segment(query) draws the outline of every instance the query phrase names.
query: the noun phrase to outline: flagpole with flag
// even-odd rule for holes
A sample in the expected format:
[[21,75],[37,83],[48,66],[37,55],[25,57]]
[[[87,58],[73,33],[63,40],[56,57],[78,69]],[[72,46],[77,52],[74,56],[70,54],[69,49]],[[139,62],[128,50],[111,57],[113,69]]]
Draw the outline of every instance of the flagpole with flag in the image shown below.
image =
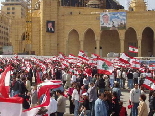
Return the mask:
[[138,48],[133,46],[129,46],[129,52],[136,53],[138,53]]

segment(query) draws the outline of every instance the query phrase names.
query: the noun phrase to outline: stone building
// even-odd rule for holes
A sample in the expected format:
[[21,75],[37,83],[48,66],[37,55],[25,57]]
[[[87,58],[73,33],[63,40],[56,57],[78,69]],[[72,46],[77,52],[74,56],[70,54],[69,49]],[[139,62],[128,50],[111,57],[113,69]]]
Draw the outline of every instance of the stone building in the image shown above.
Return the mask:
[[0,54],[1,54],[3,50],[3,46],[10,46],[11,45],[10,40],[10,36],[11,26],[10,28],[11,24],[11,17],[10,17],[6,14],[4,12],[0,11]]
[[[45,56],[53,55],[57,55],[60,51],[66,55],[71,54],[77,55],[79,50],[82,50],[86,52],[89,57],[91,53],[99,54],[104,57],[110,52],[120,53],[124,52],[128,53],[128,49],[129,45],[133,46],[138,47],[139,51],[138,54],[133,54],[129,53],[129,55],[134,56],[140,56],[144,57],[152,55],[155,55],[155,45],[154,43],[155,39],[154,35],[155,27],[155,11],[147,11],[146,5],[143,0],[132,0],[130,6],[129,11],[123,10],[121,5],[117,4],[113,7],[106,8],[107,0],[91,0],[87,1],[83,0],[82,5],[77,4],[73,5],[64,5],[64,0],[58,1],[60,0],[32,0],[32,5],[33,9],[32,14],[32,26],[31,51],[37,55],[47,55]],[[100,12],[127,12],[126,30],[106,30],[100,31],[100,22],[99,18],[100,16]],[[17,18],[12,25],[13,29],[11,41],[14,47],[14,53],[20,53],[25,51],[25,41],[23,38],[23,34],[25,33],[24,26],[25,21],[24,18]],[[47,21],[55,21],[55,29],[54,33],[46,32]],[[76,0],[78,4],[78,0]]]

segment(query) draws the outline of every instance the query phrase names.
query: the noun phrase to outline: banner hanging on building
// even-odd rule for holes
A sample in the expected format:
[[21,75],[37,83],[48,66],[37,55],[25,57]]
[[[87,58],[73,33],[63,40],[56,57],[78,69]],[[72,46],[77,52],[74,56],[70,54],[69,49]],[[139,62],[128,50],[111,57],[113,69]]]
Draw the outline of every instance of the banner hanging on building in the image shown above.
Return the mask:
[[122,30],[126,29],[126,12],[103,12],[101,13],[100,14],[100,29],[103,30]]

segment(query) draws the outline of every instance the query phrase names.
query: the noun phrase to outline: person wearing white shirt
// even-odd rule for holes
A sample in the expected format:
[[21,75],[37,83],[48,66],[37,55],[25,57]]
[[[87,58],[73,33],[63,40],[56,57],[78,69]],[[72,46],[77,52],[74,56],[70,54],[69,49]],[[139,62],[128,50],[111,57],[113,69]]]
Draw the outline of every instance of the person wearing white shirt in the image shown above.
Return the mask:
[[110,83],[111,89],[113,87],[115,78],[114,77],[114,73],[113,71],[111,75],[109,75],[110,79]]
[[71,84],[75,82],[76,82],[76,76],[74,74],[73,72],[71,80]]
[[79,93],[80,89],[77,85],[73,91],[72,95],[72,99],[75,106],[74,111],[74,116],[78,116],[79,106],[79,101],[80,97]]
[[127,78],[127,74],[126,74],[125,70],[123,70],[121,80],[121,87],[124,88],[125,88],[125,82]]
[[117,69],[117,73],[116,80],[119,84],[120,83],[121,75],[121,70],[119,69]]
[[48,107],[47,106],[48,111],[47,112],[48,116],[55,116],[55,112],[57,112],[57,102],[52,96],[52,92],[51,94],[50,103]]

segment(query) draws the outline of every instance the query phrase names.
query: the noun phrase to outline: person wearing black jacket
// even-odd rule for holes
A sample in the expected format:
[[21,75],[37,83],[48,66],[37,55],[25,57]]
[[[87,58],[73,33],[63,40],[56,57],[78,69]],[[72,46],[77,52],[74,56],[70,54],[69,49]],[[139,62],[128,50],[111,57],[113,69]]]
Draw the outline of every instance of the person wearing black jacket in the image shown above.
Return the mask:
[[155,112],[155,91],[150,98],[149,101],[149,105],[150,111],[148,116],[153,116]]
[[103,79],[103,75],[100,75],[100,77],[98,81],[97,82],[98,84],[97,85],[99,89],[99,93],[103,93],[105,88],[105,80]]
[[16,78],[14,77],[11,82],[10,87],[10,92],[11,92],[10,96],[12,97],[18,94],[19,94],[19,88],[20,84],[17,80],[16,82]]
[[128,83],[129,90],[130,89],[134,88],[133,87],[133,74],[131,70],[127,75]]
[[25,82],[26,84],[26,79],[27,78],[23,77],[21,82],[20,83],[19,93],[25,95],[26,92],[27,94],[28,90],[26,89]]

